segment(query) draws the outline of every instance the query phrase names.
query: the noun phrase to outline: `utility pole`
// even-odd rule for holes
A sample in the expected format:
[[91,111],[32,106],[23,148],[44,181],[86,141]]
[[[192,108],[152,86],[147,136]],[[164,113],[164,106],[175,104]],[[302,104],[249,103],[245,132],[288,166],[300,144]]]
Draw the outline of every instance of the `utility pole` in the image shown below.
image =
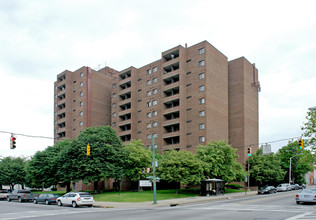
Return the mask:
[[156,191],[156,166],[155,155],[154,140],[154,135],[152,135],[152,158],[153,174],[153,191],[154,195],[153,202],[154,205],[157,204]]

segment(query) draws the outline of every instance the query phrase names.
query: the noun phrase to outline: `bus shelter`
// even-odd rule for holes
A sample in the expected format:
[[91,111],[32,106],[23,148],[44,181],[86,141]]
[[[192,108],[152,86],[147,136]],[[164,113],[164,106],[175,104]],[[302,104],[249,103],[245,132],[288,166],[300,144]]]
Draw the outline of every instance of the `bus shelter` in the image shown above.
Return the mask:
[[209,196],[213,195],[215,196],[220,195],[224,195],[225,181],[220,179],[206,179],[208,180],[201,181],[201,196]]

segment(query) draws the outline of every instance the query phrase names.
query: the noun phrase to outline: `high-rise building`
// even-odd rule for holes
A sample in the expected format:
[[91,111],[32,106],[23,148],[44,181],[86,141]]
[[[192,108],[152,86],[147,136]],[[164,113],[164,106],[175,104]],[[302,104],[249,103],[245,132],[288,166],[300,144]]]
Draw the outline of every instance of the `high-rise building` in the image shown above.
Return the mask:
[[83,67],[74,72],[66,71],[58,75],[55,84],[55,137],[57,141],[66,137],[72,139],[88,126],[111,125],[125,144],[132,139],[141,139],[146,146],[150,146],[154,135],[156,147],[160,153],[170,149],[195,151],[197,145],[204,145],[213,140],[227,140],[233,147],[238,148],[239,160],[242,164],[247,158],[247,150],[250,146],[254,153],[258,147],[258,94],[260,87],[258,80],[258,69],[243,57],[231,61],[206,40],[190,47],[180,45],[163,52],[160,59],[140,68],[130,67],[119,72],[107,67],[99,71],[95,71],[87,67]]

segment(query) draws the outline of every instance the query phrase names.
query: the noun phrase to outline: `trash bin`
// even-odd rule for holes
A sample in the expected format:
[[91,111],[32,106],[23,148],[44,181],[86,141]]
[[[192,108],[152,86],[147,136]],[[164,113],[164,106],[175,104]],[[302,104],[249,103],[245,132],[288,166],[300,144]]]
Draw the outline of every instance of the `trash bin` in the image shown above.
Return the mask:
[[210,196],[214,195],[215,196],[220,195],[224,195],[224,193],[225,181],[220,179],[206,179],[208,180],[201,181],[201,196]]

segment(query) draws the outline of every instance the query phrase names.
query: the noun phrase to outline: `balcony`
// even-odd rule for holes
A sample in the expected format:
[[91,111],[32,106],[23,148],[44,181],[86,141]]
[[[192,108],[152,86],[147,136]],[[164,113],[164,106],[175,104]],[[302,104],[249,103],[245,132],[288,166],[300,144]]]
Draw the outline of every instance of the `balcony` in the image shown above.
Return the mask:
[[129,92],[119,95],[121,101],[123,101],[131,98],[131,93],[129,90]]
[[179,74],[175,75],[174,75],[170,77],[163,79],[164,83],[165,86],[170,85],[179,81]]
[[167,113],[169,114],[164,114],[164,118],[166,122],[167,121],[177,119],[180,117],[180,112],[178,111],[174,111],[176,112]]
[[61,75],[63,76],[59,76],[57,79],[57,81],[58,83],[63,81],[66,80],[66,75]]
[[178,123],[174,124],[164,126],[164,130],[166,134],[169,133],[178,132],[180,129],[180,124]]
[[124,104],[123,104],[119,106],[121,108],[119,109],[123,111],[131,108],[131,102],[129,102]]
[[131,70],[127,71],[119,75],[119,79],[122,80],[124,80],[131,77],[131,71],[129,71]]
[[63,91],[65,91],[66,87],[66,85],[64,84],[57,87],[57,93],[59,93]]
[[165,75],[166,74],[174,71],[179,69],[179,62],[175,62],[177,63],[174,63],[170,65],[163,67],[163,71]]
[[63,138],[67,135],[65,133],[67,132],[64,131],[62,132],[58,132],[57,135],[57,139],[62,138]]
[[119,116],[121,122],[122,121],[126,121],[131,119],[131,113],[126,113],[128,114],[124,114]]
[[180,136],[174,136],[172,137],[164,138],[164,141],[165,145],[175,145],[180,143]]
[[58,129],[60,129],[66,127],[65,122],[60,122],[62,123],[58,123]]
[[166,97],[170,97],[174,95],[179,94],[179,87],[173,87],[175,88],[168,89],[164,91],[164,96]]
[[62,109],[66,108],[66,104],[64,103],[57,105],[58,110],[62,110]]
[[163,55],[163,61],[166,62],[170,61],[171,60],[175,59],[179,57],[179,50],[176,50],[172,52],[165,55]]
[[130,141],[131,139],[131,134],[127,134],[127,135],[120,136],[121,140],[124,142]]
[[66,98],[64,97],[66,96],[65,93],[62,94],[57,96],[58,101],[60,101]]
[[174,99],[176,100],[172,100],[170,101],[164,102],[164,105],[165,109],[168,109],[176,107],[180,105],[180,103],[179,99]]
[[131,87],[131,81],[129,81],[127,82],[119,85],[119,86],[121,90],[124,90]]
[[120,126],[119,127],[121,132],[122,132],[126,131],[131,130],[131,124],[125,124]]
[[57,115],[57,120],[59,120],[65,118],[66,116],[65,112],[61,113]]

